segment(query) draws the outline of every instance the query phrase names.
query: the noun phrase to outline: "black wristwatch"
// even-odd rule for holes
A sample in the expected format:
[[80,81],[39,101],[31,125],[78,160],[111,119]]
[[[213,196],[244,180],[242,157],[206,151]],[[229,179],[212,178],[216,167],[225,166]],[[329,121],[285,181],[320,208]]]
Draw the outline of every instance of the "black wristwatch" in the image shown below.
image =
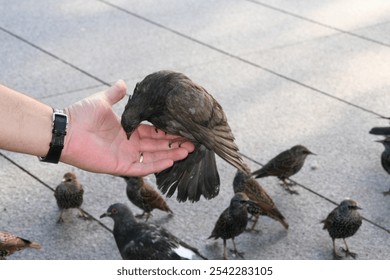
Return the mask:
[[44,157],[39,157],[40,161],[45,162],[54,163],[58,163],[61,155],[62,150],[64,146],[64,139],[66,134],[66,130],[68,122],[68,117],[63,110],[53,109],[53,121],[52,138],[47,155]]

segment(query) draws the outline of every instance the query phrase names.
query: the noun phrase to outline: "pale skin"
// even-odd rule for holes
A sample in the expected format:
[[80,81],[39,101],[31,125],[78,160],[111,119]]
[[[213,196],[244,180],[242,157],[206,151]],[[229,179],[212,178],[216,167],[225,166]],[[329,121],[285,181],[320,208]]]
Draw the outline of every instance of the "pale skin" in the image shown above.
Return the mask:
[[[103,173],[116,175],[141,176],[159,172],[172,166],[174,162],[185,158],[195,148],[191,142],[174,141],[178,136],[170,135],[149,125],[142,124],[134,131],[129,140],[120,123],[120,117],[113,111],[112,106],[123,98],[126,93],[126,84],[120,79],[116,84],[106,90],[91,96],[71,105],[65,109],[69,122],[60,161],[90,172]],[[43,157],[47,154],[52,135],[52,110],[50,106],[0,84],[0,149]]]

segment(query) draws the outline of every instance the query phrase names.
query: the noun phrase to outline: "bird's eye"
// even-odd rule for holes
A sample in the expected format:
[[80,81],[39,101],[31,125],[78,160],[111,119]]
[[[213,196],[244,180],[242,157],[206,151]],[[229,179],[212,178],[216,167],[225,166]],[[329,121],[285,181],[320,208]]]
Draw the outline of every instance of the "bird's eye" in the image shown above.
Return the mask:
[[113,213],[111,214],[117,214],[118,212],[119,211],[115,208],[113,208],[111,212]]

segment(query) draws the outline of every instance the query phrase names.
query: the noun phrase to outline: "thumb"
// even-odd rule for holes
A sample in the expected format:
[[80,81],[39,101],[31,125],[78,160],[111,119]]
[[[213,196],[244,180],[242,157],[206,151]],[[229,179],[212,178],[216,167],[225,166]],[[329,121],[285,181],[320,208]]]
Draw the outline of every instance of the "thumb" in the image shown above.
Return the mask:
[[106,98],[110,105],[113,105],[119,101],[124,97],[126,93],[127,87],[124,81],[122,80],[118,80],[116,83],[104,92]]

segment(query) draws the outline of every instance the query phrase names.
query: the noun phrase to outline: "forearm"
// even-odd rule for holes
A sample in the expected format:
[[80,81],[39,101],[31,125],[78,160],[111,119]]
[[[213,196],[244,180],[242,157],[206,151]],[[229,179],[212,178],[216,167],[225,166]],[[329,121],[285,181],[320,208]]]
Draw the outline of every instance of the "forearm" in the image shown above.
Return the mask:
[[0,84],[0,149],[40,156],[45,156],[49,149],[49,145],[51,141],[52,129],[52,109],[51,107],[36,100],[11,89]]

